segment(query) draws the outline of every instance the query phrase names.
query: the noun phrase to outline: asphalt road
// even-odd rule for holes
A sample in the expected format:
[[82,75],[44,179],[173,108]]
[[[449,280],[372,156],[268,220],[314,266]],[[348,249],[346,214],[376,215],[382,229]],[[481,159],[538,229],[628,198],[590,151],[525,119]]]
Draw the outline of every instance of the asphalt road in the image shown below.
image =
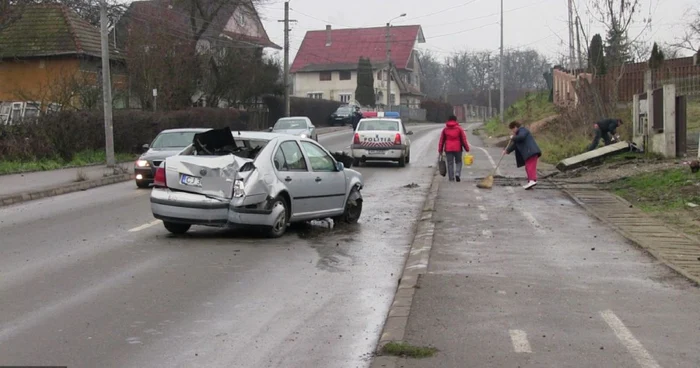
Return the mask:
[[[330,228],[325,222],[299,227],[280,239],[270,240],[251,234],[195,227],[184,237],[173,237],[151,216],[148,190],[137,190],[133,181],[0,209],[0,365],[66,365],[70,367],[357,367],[367,366],[394,293],[412,234],[412,229],[433,175],[439,126],[412,126],[412,162],[402,169],[391,163],[358,168],[365,176],[364,209],[359,225]],[[332,150],[344,150],[353,138],[350,130],[321,136],[319,141]],[[406,188],[412,182],[420,186]]]

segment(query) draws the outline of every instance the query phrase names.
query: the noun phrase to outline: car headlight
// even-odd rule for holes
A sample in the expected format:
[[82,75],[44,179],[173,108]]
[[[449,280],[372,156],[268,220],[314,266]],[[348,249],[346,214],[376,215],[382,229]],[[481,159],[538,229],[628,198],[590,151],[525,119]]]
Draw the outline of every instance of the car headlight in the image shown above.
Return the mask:
[[146,160],[137,160],[136,162],[136,166],[139,167],[146,167],[150,166],[149,162]]
[[243,181],[239,179],[234,182],[233,195],[233,197],[238,198],[243,197],[245,194],[244,185]]
[[303,138],[308,138],[308,135],[304,133],[305,134],[301,134],[300,137]]

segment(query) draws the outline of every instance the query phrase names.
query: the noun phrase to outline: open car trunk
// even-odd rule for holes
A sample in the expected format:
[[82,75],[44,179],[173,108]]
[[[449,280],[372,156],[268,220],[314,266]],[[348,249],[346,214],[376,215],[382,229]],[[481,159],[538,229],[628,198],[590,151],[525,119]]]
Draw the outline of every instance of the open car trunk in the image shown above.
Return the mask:
[[244,179],[251,173],[252,163],[262,147],[249,148],[242,140],[237,141],[233,138],[230,128],[222,128],[196,134],[193,139],[193,146],[186,150],[181,155],[169,157],[166,162],[166,178],[168,187],[175,190],[201,194],[213,198],[224,200],[231,199],[233,195],[234,183],[236,179]]

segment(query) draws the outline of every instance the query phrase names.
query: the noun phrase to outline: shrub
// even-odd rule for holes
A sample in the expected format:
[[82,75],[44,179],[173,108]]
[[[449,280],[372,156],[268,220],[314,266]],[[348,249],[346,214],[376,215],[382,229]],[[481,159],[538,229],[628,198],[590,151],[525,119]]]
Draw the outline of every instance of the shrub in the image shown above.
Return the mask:
[[[328,118],[342,103],[330,100],[306,98],[294,97],[290,97],[290,114],[293,116],[305,116],[309,118],[315,126],[325,126],[328,122]],[[268,108],[269,112],[269,126],[273,126],[278,119],[284,117],[284,99],[276,96],[266,96],[264,101]]]
[[[75,153],[88,150],[100,150],[104,148],[104,119],[101,111],[77,112],[67,111],[43,116],[36,121],[14,125],[0,126],[0,160],[35,160],[47,158],[59,158],[65,161],[70,161]],[[246,129],[245,124],[241,122],[239,112],[233,109],[193,108],[186,110],[155,113],[151,112],[118,110],[113,114],[113,132],[115,152],[130,153],[138,153],[142,144],[150,142],[161,130],[177,128],[195,128],[199,127],[218,128],[228,126],[234,129]]]
[[421,102],[421,108],[426,110],[426,120],[432,122],[437,122],[439,123],[447,121],[448,117],[453,114],[453,107],[451,104],[439,101],[433,100],[425,100]]

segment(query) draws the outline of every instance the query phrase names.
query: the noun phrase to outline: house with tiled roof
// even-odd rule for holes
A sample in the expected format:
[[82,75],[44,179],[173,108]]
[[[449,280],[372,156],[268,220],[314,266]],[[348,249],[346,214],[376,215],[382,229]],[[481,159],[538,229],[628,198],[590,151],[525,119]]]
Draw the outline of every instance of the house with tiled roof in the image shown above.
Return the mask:
[[[24,6],[11,23],[0,31],[0,123],[11,123],[25,117],[34,116],[47,109],[58,109],[71,105],[78,108],[81,103],[81,91],[92,94],[101,93],[101,43],[100,30],[81,18],[74,12],[61,4]],[[113,88],[118,89],[125,86],[126,80],[122,56],[111,44],[112,76]],[[115,104],[119,104],[117,93],[115,95]]]
[[[193,39],[194,33],[199,33],[196,49],[200,52],[214,48],[218,50],[236,52],[241,49],[253,50],[253,57],[262,59],[264,48],[282,50],[280,46],[271,41],[266,31],[253,1],[200,1],[203,8],[194,13],[190,10],[191,3],[174,0],[145,0],[132,2],[124,14],[119,20],[111,37],[115,39],[118,47],[128,51],[129,35],[149,33],[149,29],[157,27],[173,36],[183,40]],[[206,97],[202,92],[197,92],[192,98],[193,104],[198,105],[205,103]],[[204,23],[201,13],[215,14],[209,24]],[[226,106],[229,102],[221,102],[222,106]]]
[[[328,26],[323,30],[307,32],[291,67],[294,96],[327,99],[350,103],[355,100],[354,92],[357,85],[357,70],[360,57],[369,58],[373,66],[375,83],[375,93],[378,105],[386,105],[391,97],[392,104],[418,108],[423,95],[420,90],[422,74],[418,54],[415,48],[416,44],[425,42],[422,27],[418,25],[390,26],[391,73],[389,71],[386,54],[387,50],[387,34],[386,27],[339,29],[335,30]],[[387,79],[391,75],[391,96],[387,96]]]

